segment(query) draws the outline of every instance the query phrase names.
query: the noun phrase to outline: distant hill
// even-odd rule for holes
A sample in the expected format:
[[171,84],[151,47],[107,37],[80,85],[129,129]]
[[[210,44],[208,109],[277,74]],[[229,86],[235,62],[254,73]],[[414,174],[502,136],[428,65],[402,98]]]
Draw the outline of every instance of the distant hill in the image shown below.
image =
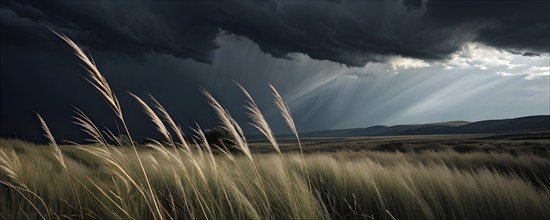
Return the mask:
[[364,128],[359,128],[306,132],[299,135],[304,138],[327,137],[343,137],[366,136],[379,136],[402,135],[419,135],[442,134],[477,134],[504,133],[536,131],[550,130],[550,115],[541,115],[539,116],[531,116],[509,119],[491,120],[487,120],[475,122],[459,121],[455,121],[438,123],[420,124],[404,125],[386,126],[380,125]]

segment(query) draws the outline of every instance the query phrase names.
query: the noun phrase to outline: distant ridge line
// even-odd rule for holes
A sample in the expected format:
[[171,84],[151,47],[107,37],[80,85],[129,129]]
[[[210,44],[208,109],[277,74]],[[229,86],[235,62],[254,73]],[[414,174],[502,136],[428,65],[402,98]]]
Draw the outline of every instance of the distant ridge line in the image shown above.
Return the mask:
[[409,124],[390,126],[379,125],[362,128],[357,128],[315,131],[301,133],[300,137],[306,138],[325,137],[343,137],[366,136],[380,136],[403,135],[420,135],[443,134],[481,134],[500,133],[523,132],[541,131],[550,130],[550,115],[537,115],[533,116],[528,116],[509,119],[497,119],[472,122],[464,121],[455,121],[421,124]]

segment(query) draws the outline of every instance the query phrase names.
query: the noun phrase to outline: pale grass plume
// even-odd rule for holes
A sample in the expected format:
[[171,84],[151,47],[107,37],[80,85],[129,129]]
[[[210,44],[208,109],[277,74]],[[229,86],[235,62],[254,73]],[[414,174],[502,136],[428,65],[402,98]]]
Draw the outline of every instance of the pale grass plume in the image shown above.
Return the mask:
[[297,129],[294,122],[293,118],[292,118],[290,110],[288,106],[280,94],[275,88],[273,85],[269,84],[269,85],[272,90],[273,95],[274,97],[274,101],[275,103],[279,109],[281,114],[285,120],[285,121],[289,127],[296,136],[297,138],[298,134]]
[[157,129],[170,144],[172,146],[174,146],[174,143],[170,133],[169,134],[168,130],[158,115],[154,112],[152,108],[151,108],[140,98],[134,94],[133,93],[129,93],[129,95],[133,97],[142,107],[150,119],[155,125]]
[[116,149],[112,148],[108,149],[109,148],[95,148],[81,147],[82,150],[91,154],[95,156],[102,161],[107,163],[104,165],[110,169],[105,170],[114,176],[118,177],[119,179],[123,181],[128,188],[131,186],[138,190],[138,191],[146,200],[147,196],[147,192],[143,188],[139,180],[132,177],[129,170],[123,165],[123,161],[120,161],[111,151],[118,155],[124,155]]
[[19,159],[19,156],[14,152],[16,151],[11,150],[10,154],[3,150],[5,149],[0,149],[0,169],[6,173],[9,178],[22,188],[29,190],[28,189],[26,182],[19,176],[18,171],[22,171],[22,165]]
[[203,90],[203,93],[218,116],[222,123],[222,127],[229,131],[231,135],[232,133],[234,143],[238,146],[252,164],[252,169],[255,175],[256,182],[263,196],[264,200],[264,207],[268,213],[271,213],[271,208],[269,205],[269,199],[267,195],[265,185],[262,180],[259,172],[253,157],[252,156],[249,146],[243,133],[241,128],[237,122],[231,117],[227,110],[225,110],[209,92]]
[[[302,169],[305,169],[306,163],[305,157],[304,156],[303,149],[299,136],[295,123],[291,114],[290,109],[280,94],[275,88],[273,85],[269,84],[269,85],[272,90],[273,95],[274,97],[274,101],[278,108],[286,123],[291,130],[295,137],[299,147],[301,156],[302,158]],[[307,169],[306,171],[306,175],[308,179],[308,185],[312,184],[311,183],[309,175]]]
[[[159,111],[174,133],[175,133],[179,140],[182,147],[187,150],[188,154],[192,154],[192,152],[186,139],[180,127],[176,125],[176,124],[170,115],[162,105],[151,95],[149,95],[150,99],[153,101],[154,105],[158,111]],[[176,147],[175,144],[174,147]]]
[[92,139],[86,139],[88,140],[101,145],[105,147],[108,145],[106,140],[101,133],[100,129],[96,126],[93,122],[84,112],[77,108],[76,107],[74,111],[77,115],[72,117],[74,121],[72,122],[79,126],[80,126],[82,131],[89,135]]
[[107,165],[111,167],[110,172],[116,176],[120,177],[120,179],[127,183],[128,187],[130,182],[145,198],[145,193],[142,189],[141,184],[139,184],[139,180],[135,180],[130,174],[129,170],[123,166],[124,162],[119,159],[116,155],[122,155],[122,152],[118,149],[110,147],[98,128],[92,120],[80,110],[76,109],[75,111],[77,115],[72,118],[75,119],[75,123],[81,127],[83,131],[92,137],[91,141],[100,144],[103,148],[89,147],[78,147],[83,151],[95,156],[102,161],[106,162]]
[[132,138],[129,130],[123,115],[123,112],[117,97],[111,89],[107,81],[103,75],[99,70],[91,58],[85,54],[83,50],[73,41],[70,38],[63,34],[58,33],[52,30],[52,31],[69,45],[84,64],[84,66],[92,80],[87,79],[107,102],[113,110],[120,120],[125,130],[138,161],[140,169],[144,176],[144,181],[147,188],[146,198],[146,202],[149,208],[154,211],[153,217],[155,220],[160,219],[165,219],[160,209],[155,193],[154,193],[148,176]]
[[61,165],[63,168],[70,184],[72,193],[77,199],[81,217],[83,218],[84,214],[83,210],[82,205],[80,202],[79,194],[75,187],[70,174],[67,166],[62,152],[45,121],[43,119],[39,114],[37,114],[37,118],[38,118],[41,124],[42,129],[44,130],[44,136],[48,139],[50,144],[53,148],[55,152],[55,157]]
[[[289,184],[291,184],[290,176],[283,156],[278,143],[270,127],[265,118],[261,112],[259,108],[251,96],[248,92],[243,86],[236,82],[236,84],[242,91],[248,99],[246,107],[248,111],[248,115],[252,121],[251,125],[261,132],[265,136],[276,151],[280,158],[281,162],[279,166],[284,172],[284,182],[288,185],[284,188],[288,190],[286,190],[287,197],[292,198],[292,192],[288,189],[290,189]],[[292,202],[295,207],[297,207],[295,201],[293,200]]]
[[[208,153],[208,158],[211,166],[216,174],[218,173],[217,167],[216,160],[214,157],[211,147],[204,133],[198,124],[197,125],[197,129],[193,131],[195,131],[202,143],[202,144],[206,149]],[[218,147],[218,148],[222,149],[219,147]]]
[[38,118],[41,124],[41,126],[44,132],[44,136],[48,139],[49,142],[51,146],[52,145],[55,152],[55,156],[64,169],[65,170],[67,170],[67,167],[65,163],[63,155],[61,151],[61,150],[57,144],[57,143],[45,121],[43,119],[39,114],[37,114],[37,118]]
[[275,149],[279,155],[281,154],[281,150],[271,129],[265,118],[261,112],[259,108],[247,90],[243,86],[236,82],[235,82],[237,86],[241,89],[242,93],[246,96],[248,100],[246,106],[245,106],[248,111],[248,115],[252,121],[251,125],[261,132],[268,140]]
[[160,141],[153,139],[149,139],[147,140],[151,143],[148,143],[145,145],[156,151],[162,156],[166,159],[171,160],[173,159],[173,153],[168,150]]
[[302,160],[304,163],[303,165],[305,166],[305,162],[303,153],[303,149],[298,133],[296,126],[291,114],[290,109],[280,94],[275,88],[273,85],[269,84],[269,85],[272,90],[273,95],[274,97],[274,101],[278,108],[286,123],[293,133],[298,143],[299,148],[302,156]]
[[223,124],[222,127],[228,131],[233,136],[233,140],[239,149],[252,161],[253,161],[252,155],[245,138],[241,128],[236,122],[230,115],[209,92],[203,90],[203,94],[208,100],[210,104]]
[[109,104],[115,112],[119,118],[123,117],[121,108],[118,100],[114,93],[111,89],[108,83],[97,67],[92,59],[84,53],[84,51],[73,41],[65,35],[52,30],[52,32],[58,36],[63,40],[73,49],[75,53],[78,57],[84,64],[83,66],[87,71],[92,79],[85,79],[92,84],[95,88]]

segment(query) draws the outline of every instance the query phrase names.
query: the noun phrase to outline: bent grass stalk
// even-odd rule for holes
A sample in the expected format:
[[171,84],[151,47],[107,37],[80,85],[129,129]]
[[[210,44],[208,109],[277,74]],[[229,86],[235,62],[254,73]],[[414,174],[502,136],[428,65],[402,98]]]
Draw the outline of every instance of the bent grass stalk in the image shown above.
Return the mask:
[[257,167],[243,133],[241,128],[236,122],[230,115],[209,92],[203,90],[203,94],[208,98],[210,104],[215,111],[221,121],[223,125],[222,127],[228,131],[229,131],[238,147],[245,155],[248,159],[252,165],[253,172],[255,173],[255,178],[258,186],[264,198],[264,203],[263,207],[267,210],[265,210],[270,216],[272,212],[269,203],[269,199],[267,195],[265,185],[262,180],[258,171]]
[[98,69],[93,60],[88,57],[80,47],[65,35],[52,31],[68,44],[73,49],[75,53],[80,59],[84,63],[84,67],[92,80],[86,79],[96,89],[112,108],[122,124],[127,135],[130,140],[130,142],[140,166],[141,172],[143,173],[148,192],[147,194],[140,190],[145,198],[150,209],[154,209],[152,208],[149,200],[152,200],[156,214],[152,216],[155,219],[164,219],[151,186],[148,175],[144,167],[132,138],[123,115],[123,111],[117,98],[104,77]]
[[[241,89],[242,93],[248,98],[247,105],[244,107],[249,111],[248,116],[252,121],[251,125],[263,134],[270,143],[274,148],[279,156],[281,161],[281,165],[280,169],[284,170],[284,176],[285,180],[282,181],[287,185],[285,187],[288,198],[293,198],[290,175],[288,170],[283,156],[278,143],[269,125],[254,100],[249,93],[243,86],[236,82],[235,82],[237,86]],[[298,210],[298,206],[295,199],[291,199],[295,210]]]
[[62,152],[45,121],[43,119],[38,113],[37,116],[39,120],[44,131],[44,136],[48,139],[50,143],[53,147],[55,152],[55,157],[61,165],[62,166],[65,173],[69,182],[73,195],[75,195],[80,213],[80,215],[83,220],[84,216],[84,213],[78,191],[77,191],[67,167]]

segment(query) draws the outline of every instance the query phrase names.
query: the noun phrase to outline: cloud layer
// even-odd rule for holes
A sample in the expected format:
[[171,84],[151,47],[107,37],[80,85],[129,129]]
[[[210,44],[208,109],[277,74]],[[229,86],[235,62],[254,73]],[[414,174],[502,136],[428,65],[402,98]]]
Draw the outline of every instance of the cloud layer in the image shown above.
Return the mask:
[[200,62],[212,63],[213,51],[218,48],[216,37],[224,31],[247,37],[259,45],[261,49],[275,57],[287,57],[293,53],[303,53],[314,59],[334,61],[351,66],[362,66],[369,62],[383,61],[389,56],[399,56],[420,59],[445,59],[458,50],[466,43],[474,41],[502,49],[511,50],[528,55],[550,52],[550,24],[550,1],[446,1],[442,0],[370,1],[198,1],[107,1],[36,1],[28,0],[18,1],[9,0],[1,2],[0,13],[0,23],[3,30],[2,43],[15,44],[26,44],[32,41],[41,46],[55,42],[46,27],[50,27],[70,35],[83,44],[95,50],[113,51],[140,58],[151,52],[172,55],[179,58],[190,58]]

